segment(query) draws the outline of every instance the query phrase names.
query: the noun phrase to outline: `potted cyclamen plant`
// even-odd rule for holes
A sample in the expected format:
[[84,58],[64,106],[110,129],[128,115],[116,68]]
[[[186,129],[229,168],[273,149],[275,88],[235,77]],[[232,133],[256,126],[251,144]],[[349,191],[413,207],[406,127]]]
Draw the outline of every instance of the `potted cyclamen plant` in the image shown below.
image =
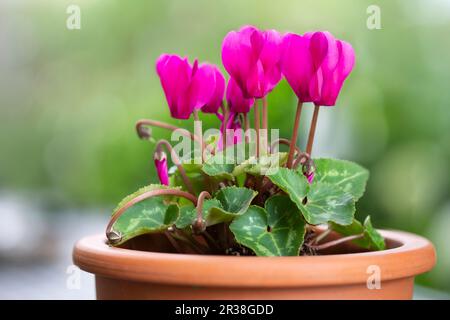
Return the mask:
[[[222,44],[222,62],[230,77],[226,86],[224,77],[215,65],[191,63],[185,58],[164,54],[157,60],[156,67],[173,119],[195,119],[195,129],[191,132],[157,121],[140,119],[136,126],[139,137],[152,141],[150,127],[157,126],[172,130],[195,150],[180,155],[166,139],[157,142],[154,157],[160,183],[147,186],[122,200],[113,212],[105,234],[84,238],[77,243],[74,250],[74,261],[79,267],[96,275],[97,297],[103,299],[133,298],[170,299],[176,298],[191,299],[229,298],[238,299],[329,299],[412,298],[414,277],[431,269],[435,263],[435,252],[431,243],[422,237],[399,231],[376,231],[368,216],[363,223],[355,220],[355,203],[363,195],[369,174],[366,169],[350,161],[311,157],[316,125],[321,106],[334,106],[344,81],[352,70],[355,58],[352,46],[344,41],[336,39],[328,32],[314,32],[301,35],[289,33],[282,36],[274,30],[261,31],[254,27],[247,26],[227,34]],[[267,95],[284,76],[299,99],[291,139],[278,138],[268,141]],[[314,110],[306,148],[303,152],[296,144],[302,106],[313,102]],[[214,134],[204,134],[198,120],[199,112],[216,114],[221,123],[220,130]],[[251,129],[248,113],[254,111],[254,125]],[[166,150],[175,166],[169,168]],[[286,153],[278,150],[279,144],[286,145]]]

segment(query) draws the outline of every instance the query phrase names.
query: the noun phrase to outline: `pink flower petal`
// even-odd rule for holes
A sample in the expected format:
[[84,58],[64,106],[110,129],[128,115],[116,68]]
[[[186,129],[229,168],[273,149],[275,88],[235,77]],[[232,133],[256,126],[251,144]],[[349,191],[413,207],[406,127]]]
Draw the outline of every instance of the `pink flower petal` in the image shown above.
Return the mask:
[[299,99],[303,102],[311,102],[309,83],[313,73],[313,67],[310,49],[310,41],[309,37],[303,37],[299,35],[288,33],[283,37],[281,63],[281,71]]
[[234,79],[230,78],[228,82],[227,88],[226,95],[227,102],[231,112],[238,113],[248,113],[253,105],[254,103],[254,99],[249,99],[245,98],[242,91]]
[[243,93],[246,98],[261,98],[268,94],[281,79],[281,72],[279,64],[281,53],[281,37],[275,30],[261,31],[254,27],[250,26],[246,26],[237,31],[233,31],[227,34],[223,42],[222,49],[222,58],[224,66],[227,71],[240,87]]
[[172,117],[180,119],[188,119],[191,113],[192,113],[193,107],[183,100],[188,90],[191,79],[192,72],[192,68],[185,57],[185,59],[178,57],[180,56],[163,54],[159,58],[156,63],[156,70],[160,78],[161,84],[167,100]]

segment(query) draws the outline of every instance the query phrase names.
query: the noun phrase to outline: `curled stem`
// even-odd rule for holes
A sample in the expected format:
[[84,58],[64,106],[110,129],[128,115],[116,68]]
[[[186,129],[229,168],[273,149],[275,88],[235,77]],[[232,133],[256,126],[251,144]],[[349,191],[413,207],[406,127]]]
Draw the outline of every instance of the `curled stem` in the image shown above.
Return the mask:
[[185,198],[192,202],[195,205],[197,205],[197,198],[193,195],[187,192],[176,189],[158,189],[156,190],[148,191],[132,199],[119,208],[111,218],[108,224],[105,232],[107,237],[110,242],[115,243],[120,242],[122,236],[117,232],[112,230],[113,225],[122,214],[129,208],[135,204],[146,199],[156,196],[168,195],[169,196],[176,196]]
[[308,163],[308,161],[312,161],[309,154],[304,152],[300,152],[296,157],[293,163],[292,168],[296,168],[299,164],[304,165]]
[[210,199],[211,197],[210,193],[206,191],[202,191],[199,195],[198,197],[196,209],[197,216],[195,221],[193,222],[192,227],[193,231],[195,234],[199,234],[205,231],[206,229],[206,222],[203,218],[203,206],[205,198],[206,198]]
[[294,124],[291,141],[290,145],[288,158],[287,163],[287,167],[290,168],[292,167],[294,157],[294,153],[296,145],[296,143],[298,135],[298,131],[300,122],[300,118],[302,109],[302,103],[299,99],[297,106],[297,107]]
[[[281,144],[289,146],[291,145],[291,140],[285,139],[286,138],[282,138],[275,140],[270,146],[270,152],[272,153],[275,148],[275,147],[277,144]],[[302,153],[299,147],[294,144],[294,150],[296,153],[295,155]]]
[[178,157],[176,153],[173,149],[170,143],[166,140],[162,139],[163,140],[159,140],[156,146],[155,154],[158,153],[162,152],[162,149],[164,146],[171,155],[172,162],[177,166],[178,170],[179,171],[184,183],[185,183],[187,189],[191,194],[195,194],[195,192],[190,180],[189,180],[179,158]]
[[165,129],[171,131],[178,131],[182,135],[188,138],[197,143],[202,143],[203,147],[213,154],[215,153],[213,149],[209,146],[205,146],[203,140],[198,137],[187,130],[167,123],[150,119],[142,119],[137,121],[135,127],[139,138],[144,139],[148,139],[151,137],[151,133],[147,126],[153,127],[157,127]]

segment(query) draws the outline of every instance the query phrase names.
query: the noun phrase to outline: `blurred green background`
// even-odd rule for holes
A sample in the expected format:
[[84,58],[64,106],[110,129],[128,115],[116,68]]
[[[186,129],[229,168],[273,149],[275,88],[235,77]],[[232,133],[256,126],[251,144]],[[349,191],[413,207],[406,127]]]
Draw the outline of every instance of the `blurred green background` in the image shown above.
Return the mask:
[[[2,1],[0,13],[0,120],[0,145],[1,149],[0,190],[40,199],[47,211],[57,214],[64,208],[107,208],[97,213],[104,216],[123,196],[156,179],[152,163],[152,145],[138,140],[134,130],[134,122],[141,118],[153,118],[191,128],[191,122],[171,120],[154,67],[155,60],[163,51],[217,63],[222,68],[220,56],[222,39],[227,32],[246,24],[300,33],[312,30],[328,30],[353,45],[357,59],[355,69],[345,84],[336,107],[321,109],[314,152],[315,156],[332,156],[357,161],[370,169],[371,175],[366,194],[358,205],[361,217],[370,214],[377,227],[407,230],[421,234],[433,240],[438,252],[438,264],[434,271],[418,279],[420,283],[450,292],[450,194],[449,190],[450,136],[450,1],[337,0],[333,1],[267,0],[170,1],[66,0],[24,1]],[[289,135],[295,108],[295,97],[283,80],[269,97],[270,126],[281,129],[281,135]],[[66,26],[68,4],[80,5],[81,12],[81,30],[68,30]],[[381,12],[381,30],[369,30],[366,25],[368,5],[379,5]],[[312,107],[307,105],[303,118],[300,142],[303,147]],[[205,116],[208,126],[218,126],[214,117]],[[155,137],[170,138],[167,132],[155,130]]]

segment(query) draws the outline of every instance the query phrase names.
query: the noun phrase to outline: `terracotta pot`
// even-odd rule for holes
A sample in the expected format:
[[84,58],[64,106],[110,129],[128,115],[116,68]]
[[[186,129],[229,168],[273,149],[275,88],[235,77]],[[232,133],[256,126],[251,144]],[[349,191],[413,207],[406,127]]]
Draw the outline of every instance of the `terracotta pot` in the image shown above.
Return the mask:
[[[419,236],[408,233],[395,231],[380,231],[387,241],[388,250],[376,252],[356,252],[354,247],[350,244],[343,245],[330,251],[326,255],[293,257],[213,256],[142,251],[149,248],[142,244],[152,244],[152,251],[170,251],[165,239],[154,236],[145,237],[129,243],[127,248],[113,248],[108,246],[103,235],[92,236],[81,239],[75,246],[73,254],[74,263],[84,270],[95,274],[97,295],[97,299],[412,299],[414,277],[429,270],[435,265],[436,259],[434,247],[429,241]],[[377,275],[381,286],[377,287]]]

